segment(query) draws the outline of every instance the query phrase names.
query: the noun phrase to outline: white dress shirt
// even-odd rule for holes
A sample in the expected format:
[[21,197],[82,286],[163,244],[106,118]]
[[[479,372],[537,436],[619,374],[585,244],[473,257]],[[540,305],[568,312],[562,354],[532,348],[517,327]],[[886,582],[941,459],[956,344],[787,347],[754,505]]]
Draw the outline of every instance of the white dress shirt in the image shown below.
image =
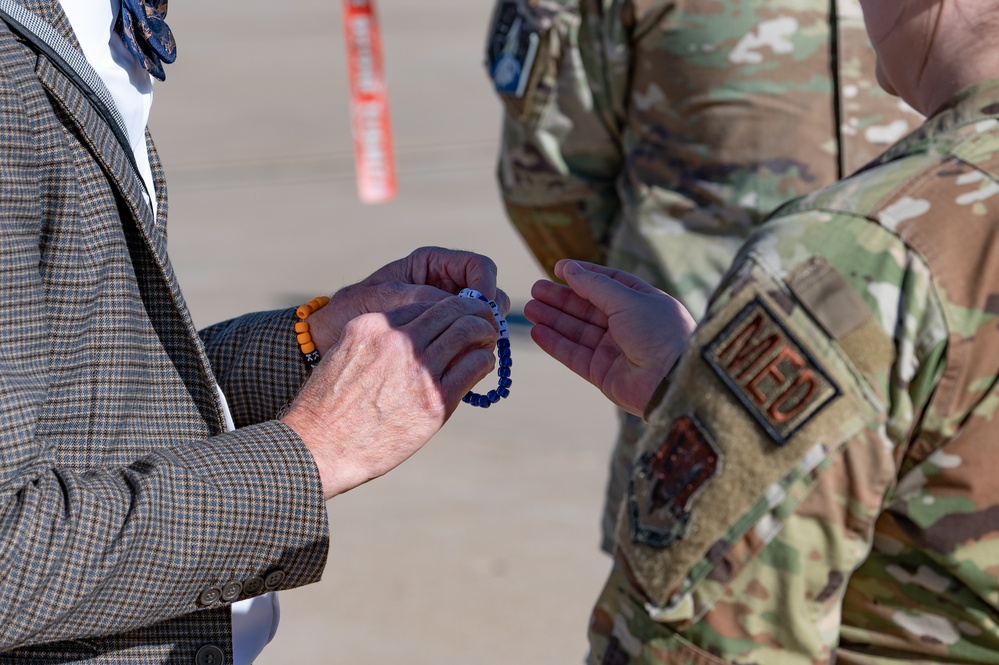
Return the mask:
[[[146,189],[145,197],[155,216],[156,211],[155,189],[145,137],[145,131],[153,99],[153,80],[113,29],[120,7],[120,0],[59,0],[70,22],[85,56],[106,85],[125,124],[131,149]],[[233,657],[235,665],[250,665],[275,635],[280,615],[277,593],[268,594],[232,604]],[[219,391],[225,411],[227,427],[232,430],[233,426],[224,395]]]

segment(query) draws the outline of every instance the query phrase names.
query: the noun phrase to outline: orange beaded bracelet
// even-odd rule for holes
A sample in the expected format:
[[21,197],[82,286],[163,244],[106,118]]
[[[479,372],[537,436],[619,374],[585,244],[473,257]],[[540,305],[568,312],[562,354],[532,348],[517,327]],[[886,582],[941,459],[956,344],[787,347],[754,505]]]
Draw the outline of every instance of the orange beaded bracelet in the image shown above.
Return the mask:
[[295,325],[295,330],[300,348],[306,363],[311,368],[315,368],[321,360],[320,355],[313,341],[309,330],[308,317],[329,303],[330,298],[326,296],[319,296],[299,307],[296,312],[299,321]]

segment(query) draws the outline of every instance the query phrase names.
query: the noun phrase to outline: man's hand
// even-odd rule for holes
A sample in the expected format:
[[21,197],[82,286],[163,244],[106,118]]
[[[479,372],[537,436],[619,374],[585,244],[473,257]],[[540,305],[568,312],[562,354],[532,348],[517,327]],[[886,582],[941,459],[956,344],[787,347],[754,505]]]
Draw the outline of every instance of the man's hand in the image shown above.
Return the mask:
[[454,295],[461,289],[467,287],[478,291],[498,304],[502,313],[506,314],[510,306],[508,297],[496,287],[497,268],[491,259],[475,253],[431,247],[425,247],[416,250],[406,257],[386,265],[361,282],[344,288],[331,296],[331,302],[309,318],[310,332],[321,355],[325,356],[330,348],[336,345],[347,322],[362,314],[387,311],[398,306],[420,302],[435,302]]
[[535,324],[530,335],[544,351],[597,387],[614,403],[630,413],[641,416],[655,389],[679,357],[696,325],[691,316],[678,301],[626,272],[580,261],[562,260],[555,267],[556,275],[569,285],[565,286],[545,280],[537,281],[532,290],[533,299],[525,307],[525,316]]
[[[316,459],[326,500],[394,469],[423,446],[445,423],[466,393],[494,367],[493,347],[498,335],[493,313],[486,303],[473,299],[450,297],[434,303],[412,303],[383,313],[361,314],[344,326],[337,345],[318,365],[282,420],[299,434]],[[479,288],[490,285],[489,278],[478,282]]]

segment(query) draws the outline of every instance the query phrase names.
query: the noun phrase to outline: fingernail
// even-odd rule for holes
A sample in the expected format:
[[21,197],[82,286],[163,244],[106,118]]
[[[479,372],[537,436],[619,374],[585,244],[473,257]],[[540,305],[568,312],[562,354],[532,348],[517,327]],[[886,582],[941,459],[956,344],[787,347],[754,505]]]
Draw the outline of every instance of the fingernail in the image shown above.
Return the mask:
[[583,270],[582,266],[577,262],[573,261],[569,261],[563,268],[564,273],[569,274],[580,274]]

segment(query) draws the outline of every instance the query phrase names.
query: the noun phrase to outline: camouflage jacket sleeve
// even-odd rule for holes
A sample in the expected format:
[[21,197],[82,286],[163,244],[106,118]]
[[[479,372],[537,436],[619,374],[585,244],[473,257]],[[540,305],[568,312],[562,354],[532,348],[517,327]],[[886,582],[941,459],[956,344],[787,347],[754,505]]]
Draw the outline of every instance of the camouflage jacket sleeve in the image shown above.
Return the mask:
[[864,218],[842,213],[805,212],[775,220],[750,241],[723,285],[675,372],[669,393],[650,419],[619,524],[616,567],[595,608],[591,624],[591,663],[779,663],[787,665],[829,663],[840,638],[842,602],[853,574],[872,550],[876,522],[895,483],[909,437],[941,374],[947,327],[925,262],[894,234]]
[[[510,220],[540,264],[550,273],[557,259],[569,257],[602,262],[605,255],[604,238],[620,206],[615,188],[622,161],[620,142],[621,107],[628,74],[626,66],[610,72],[604,60],[606,52],[616,53],[617,61],[626,63],[629,44],[619,14],[624,3],[607,0],[499,0],[490,34],[488,60],[495,89],[504,105],[503,133],[497,175],[503,200]],[[504,64],[518,56],[502,57],[502,50],[516,51],[514,37],[521,39],[527,30],[539,44],[532,55],[526,44],[519,55],[518,65],[529,66],[520,89],[504,88]]]

